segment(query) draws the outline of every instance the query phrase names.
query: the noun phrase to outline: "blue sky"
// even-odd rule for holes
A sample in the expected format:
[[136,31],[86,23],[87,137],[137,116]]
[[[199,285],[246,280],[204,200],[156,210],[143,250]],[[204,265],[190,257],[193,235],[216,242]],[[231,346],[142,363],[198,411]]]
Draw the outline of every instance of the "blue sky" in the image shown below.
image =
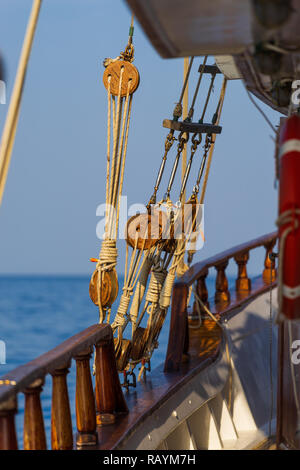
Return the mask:
[[[102,58],[117,56],[127,43],[130,12],[123,0],[44,0],[31,57],[24,93],[18,130],[6,190],[0,212],[0,273],[86,274],[93,270],[89,258],[98,255],[100,243],[96,236],[96,208],[105,198],[106,95],[102,80]],[[199,260],[275,229],[277,205],[277,192],[274,188],[274,144],[270,137],[271,131],[248,97],[240,81],[229,82],[222,120],[223,131],[217,142],[207,193],[205,208],[205,246],[194,258]],[[130,203],[146,203],[151,193],[162,155],[166,130],[162,128],[162,120],[171,116],[182,83],[183,59],[162,60],[151,46],[140,27],[136,23],[134,41],[136,50],[135,63],[141,74],[140,86],[134,97],[132,121],[130,130],[124,189]],[[0,33],[0,49],[5,58],[8,99],[11,92],[32,0],[1,0]],[[262,268],[262,253],[256,253],[250,261],[249,272],[259,272]],[[261,104],[274,125],[278,124],[280,115]],[[124,241],[120,241],[119,272],[124,270]],[[2,132],[7,106],[0,105],[0,129]],[[195,66],[190,90],[197,75]]]

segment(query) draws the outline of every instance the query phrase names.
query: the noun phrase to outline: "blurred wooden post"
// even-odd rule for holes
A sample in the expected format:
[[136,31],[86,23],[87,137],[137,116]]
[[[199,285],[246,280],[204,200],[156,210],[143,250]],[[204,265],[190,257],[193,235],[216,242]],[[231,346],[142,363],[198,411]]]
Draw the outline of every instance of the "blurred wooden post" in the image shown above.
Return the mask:
[[45,450],[47,447],[43,416],[40,397],[43,387],[44,382],[43,379],[38,379],[29,387],[24,390],[25,400],[24,425],[24,431],[23,440],[24,450]]
[[174,286],[173,290],[171,316],[169,339],[167,353],[164,368],[165,372],[179,371],[183,358],[183,353],[187,351],[187,307],[188,287],[184,284],[177,282]]
[[208,269],[206,269],[201,275],[197,281],[197,286],[196,290],[199,297],[203,303],[208,309],[209,307],[208,296],[208,292],[206,284],[206,279],[208,275]]
[[115,423],[116,417],[116,413],[127,413],[128,411],[127,405],[125,401],[121,387],[116,364],[115,353],[113,339],[112,337],[110,340],[102,341],[95,346],[96,354],[95,358],[96,372],[95,390],[96,394],[97,415],[96,419],[99,426]]
[[237,262],[238,270],[238,276],[236,282],[236,290],[237,298],[241,299],[248,296],[250,291],[251,291],[251,281],[248,277],[247,270],[247,265],[249,258],[249,251],[239,254],[234,257],[236,264]]
[[219,306],[218,310],[223,308],[230,303],[230,294],[228,288],[228,282],[225,271],[228,264],[228,260],[216,265],[215,268],[217,271],[216,284],[215,303],[220,305]]
[[97,443],[96,424],[96,415],[95,402],[90,369],[90,359],[92,350],[90,349],[75,357],[76,363],[76,419],[78,432],[76,442],[77,446],[95,445]]
[[0,404],[0,450],[17,450],[18,448],[16,433],[15,424],[15,415],[17,412],[17,400],[16,395],[6,402]]
[[277,273],[275,268],[274,270],[274,262],[272,262],[269,256],[273,251],[273,249],[276,243],[276,239],[269,243],[264,245],[266,252],[264,265],[263,278],[265,284],[269,284],[274,282],[276,279]]
[[68,391],[66,378],[69,370],[70,363],[63,368],[60,368],[51,373],[52,377],[52,401],[51,424],[51,444],[53,450],[69,450],[73,448],[73,437],[71,416]]

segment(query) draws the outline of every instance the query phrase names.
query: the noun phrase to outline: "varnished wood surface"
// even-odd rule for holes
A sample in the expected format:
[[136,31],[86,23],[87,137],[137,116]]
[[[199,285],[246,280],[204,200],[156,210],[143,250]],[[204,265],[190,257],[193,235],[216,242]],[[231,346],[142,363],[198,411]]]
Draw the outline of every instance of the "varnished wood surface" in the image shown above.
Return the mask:
[[110,326],[105,324],[95,324],[81,332],[68,339],[55,348],[24,365],[20,366],[9,373],[1,377],[2,380],[12,380],[17,383],[14,385],[2,385],[0,388],[0,403],[7,400],[16,393],[22,391],[36,380],[41,378],[59,368],[64,366],[70,362],[71,358],[77,355],[99,341],[112,339],[112,331]]
[[126,393],[125,396],[129,411],[128,415],[121,415],[115,424],[98,428],[98,446],[93,449],[112,449],[116,448],[120,440],[126,435],[130,433],[160,406],[165,401],[182,386],[211,363],[213,359],[194,358],[189,364],[184,364],[180,372],[175,372],[171,374],[164,373],[162,365],[152,371],[145,383],[138,383],[137,388]]
[[124,97],[127,95],[128,86],[129,84],[129,95],[135,92],[139,85],[140,80],[139,73],[136,67],[131,63],[127,61],[121,60],[117,60],[106,67],[103,77],[103,82],[106,89],[108,89],[108,77],[111,77],[110,88],[111,95],[118,96],[120,79],[121,74],[121,70],[123,70],[122,78],[121,91],[121,96]]
[[[116,423],[105,427],[98,428],[98,445],[94,447],[89,447],[92,449],[113,449],[117,447],[119,442],[129,433],[134,432],[135,428],[139,425],[173,394],[192,378],[215,361],[218,357],[221,340],[221,328],[212,320],[206,318],[201,327],[197,329],[189,329],[189,361],[181,364],[180,370],[169,373],[164,372],[163,365],[153,370],[147,378],[146,382],[138,383],[136,389],[131,389],[125,395],[129,411],[128,415],[119,417]],[[270,286],[264,283],[262,276],[253,279],[252,291],[247,298],[241,299],[237,296],[234,288],[230,290],[231,302],[229,306],[222,312],[222,319],[229,318],[237,314],[256,298],[269,290]],[[218,315],[218,305],[214,303],[214,298],[211,302],[212,311]],[[272,287],[276,287],[275,282]]]
[[255,239],[250,242],[243,243],[214,256],[202,262],[196,263],[180,278],[180,282],[188,285],[189,286],[193,284],[193,282],[197,280],[205,269],[216,266],[238,255],[258,247],[263,246],[277,238],[277,232],[273,232],[271,233]]
[[76,357],[76,419],[78,433],[76,440],[78,446],[84,445],[96,444],[96,417],[95,400],[91,376],[90,363],[91,352],[87,351],[86,353]]
[[68,391],[66,378],[68,373],[68,368],[56,370],[52,374],[53,383],[52,392],[52,400],[51,423],[51,444],[53,450],[68,450],[72,449],[73,445],[72,423]]
[[[188,328],[187,313],[187,296],[189,283],[197,280],[197,291],[199,296],[220,321],[237,314],[257,297],[270,289],[270,283],[274,278],[268,258],[268,254],[274,246],[277,234],[274,233],[238,246],[194,266],[175,283],[172,301],[171,323],[168,349],[164,371],[162,366],[153,371],[145,383],[138,384],[137,389],[129,392],[124,400],[117,372],[111,326],[105,325],[94,325],[69,339],[56,348],[6,375],[3,379],[15,381],[15,385],[0,386],[0,448],[15,448],[14,435],[13,414],[16,410],[16,405],[10,403],[18,391],[41,386],[36,384],[38,379],[42,379],[50,372],[54,377],[52,408],[52,445],[54,449],[72,447],[71,425],[66,380],[66,374],[72,358],[76,359],[78,364],[77,403],[82,409],[77,409],[77,420],[79,435],[79,442],[89,444],[89,449],[115,449],[126,434],[134,432],[137,425],[142,424],[145,419],[166,400],[218,357],[221,340],[221,329],[215,322],[205,319],[200,328]],[[39,399],[39,389],[28,391],[27,417],[33,414],[25,426],[25,436],[28,441],[27,448],[43,448],[43,419]],[[263,274],[248,283],[246,266],[249,250],[259,246],[265,246],[267,252]],[[96,345],[96,380],[97,424],[98,445],[93,445],[95,441],[94,426],[95,421],[94,408],[82,400],[82,394],[88,389],[89,400],[94,400],[90,377],[88,373],[90,351],[92,345]],[[229,291],[226,270],[229,259],[234,257],[238,265],[238,281],[235,289]],[[208,298],[205,280],[208,270],[212,266],[217,269],[216,293],[212,299]],[[35,423],[40,423],[39,434],[35,428]],[[189,326],[195,326],[194,319]]]
[[25,401],[24,424],[23,442],[24,446],[24,450],[46,450],[46,438],[44,426],[43,413],[42,411],[40,395],[42,391],[42,387],[39,383],[37,386],[28,387],[25,391]]
[[203,133],[212,134],[220,134],[222,131],[222,127],[208,123],[204,123],[202,124],[194,122],[176,121],[167,119],[163,119],[163,128],[173,129],[182,132],[198,133],[205,134]]
[[10,410],[6,411],[0,411],[0,450],[17,450],[18,447],[15,424],[15,416],[16,410]]
[[187,286],[178,283],[173,287],[170,331],[167,352],[164,368],[165,372],[178,371],[181,365],[184,347],[186,339],[187,330],[186,326],[186,307],[188,292]]

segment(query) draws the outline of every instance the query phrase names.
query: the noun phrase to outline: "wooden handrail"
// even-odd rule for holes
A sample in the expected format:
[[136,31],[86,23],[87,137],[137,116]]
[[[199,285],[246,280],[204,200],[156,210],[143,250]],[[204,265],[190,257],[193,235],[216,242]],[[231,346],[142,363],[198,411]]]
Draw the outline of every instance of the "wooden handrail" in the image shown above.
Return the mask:
[[236,246],[230,249],[224,251],[216,255],[201,262],[199,262],[194,265],[182,276],[178,282],[185,285],[189,286],[193,284],[199,278],[203,272],[209,268],[214,267],[220,264],[233,258],[238,255],[256,248],[267,245],[277,239],[277,232],[273,232],[268,234]]
[[9,373],[1,377],[1,381],[9,380],[17,383],[14,385],[4,385],[0,386],[0,404],[7,400],[16,393],[22,391],[31,385],[35,380],[40,379],[69,363],[71,359],[85,350],[102,340],[110,340],[112,337],[112,332],[110,326],[105,324],[95,324],[68,339],[53,349],[33,360],[25,364],[18,367]]
[[[76,382],[76,388],[77,446],[95,445],[97,441],[96,422],[100,424],[115,420],[117,413],[127,412],[127,406],[123,396],[116,365],[114,350],[113,334],[110,325],[104,324],[95,324],[68,339],[55,348],[26,364],[15,369],[0,379],[0,449],[17,449],[17,442],[15,429],[14,416],[17,412],[17,394],[22,391],[25,395],[24,434],[24,449],[33,450],[46,449],[46,442],[43,417],[40,396],[46,375],[51,374],[53,379],[51,431],[51,439],[52,449],[59,450],[69,449],[73,447],[73,434],[66,377],[72,358],[76,360],[77,369]],[[94,346],[96,351],[96,387],[95,391],[97,406],[97,418],[95,407],[95,399],[91,379],[89,359]],[[109,371],[105,363],[109,361]],[[110,406],[106,405],[109,398]]]
[[[278,236],[278,232],[273,232],[234,247],[196,264],[189,269],[182,277],[176,281],[173,289],[171,315],[169,338],[164,370],[169,373],[180,370],[183,355],[187,349],[188,339],[188,328],[185,326],[188,324],[187,307],[187,289],[196,282],[196,290],[198,295],[204,304],[209,307],[208,298],[208,294],[205,281],[210,268],[214,267],[217,271],[215,299],[214,302],[214,312],[219,318],[235,306],[240,308],[243,303],[256,295],[252,290],[251,281],[248,277],[246,268],[249,257],[249,252],[254,249],[259,247],[264,246],[266,250],[262,280],[257,289],[258,293],[262,291],[262,284],[267,286],[274,282],[276,277],[276,271],[269,255],[272,251]],[[228,288],[228,283],[225,271],[229,261],[232,257],[235,261],[238,268],[238,276],[236,280],[236,291],[233,300]]]

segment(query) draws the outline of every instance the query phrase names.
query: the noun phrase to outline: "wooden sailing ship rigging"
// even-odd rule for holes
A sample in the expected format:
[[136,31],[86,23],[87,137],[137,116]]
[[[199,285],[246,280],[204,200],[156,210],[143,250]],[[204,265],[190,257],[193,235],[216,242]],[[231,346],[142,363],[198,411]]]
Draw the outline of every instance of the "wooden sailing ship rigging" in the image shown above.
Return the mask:
[[[90,297],[99,309],[99,322],[66,341],[50,352],[8,374],[0,380],[0,449],[18,448],[14,420],[17,409],[17,394],[25,393],[24,449],[46,449],[46,442],[40,394],[46,374],[51,374],[53,382],[51,435],[51,449],[91,448],[98,449],[213,449],[270,447],[276,437],[277,448],[299,448],[298,431],[299,406],[297,377],[289,356],[291,338],[296,338],[299,328],[297,323],[281,322],[279,328],[279,345],[277,404],[274,408],[274,375],[266,376],[269,358],[260,357],[259,348],[270,341],[276,342],[277,326],[273,323],[272,312],[277,273],[274,249],[278,236],[275,232],[243,244],[200,263],[192,264],[194,251],[190,243],[203,235],[197,221],[204,199],[216,140],[222,129],[220,120],[228,81],[242,76],[249,90],[279,111],[292,115],[296,110],[285,97],[291,90],[297,67],[297,38],[287,34],[288,23],[295,21],[290,2],[273,2],[276,8],[272,9],[268,0],[252,1],[253,11],[236,0],[224,14],[223,1],[214,13],[206,2],[199,16],[197,1],[188,7],[179,2],[155,1],[129,0],[129,4],[158,51],[168,57],[191,56],[182,89],[171,119],[164,119],[163,124],[167,131],[162,160],[151,197],[145,202],[146,212],[129,218],[126,230],[126,256],[124,284],[120,287],[116,269],[118,260],[117,245],[118,222],[133,98],[139,83],[139,73],[133,62],[133,22],[130,27],[128,45],[116,59],[105,59],[104,84],[107,91],[107,137],[106,214],[105,235],[98,258],[91,258],[97,265],[90,282]],[[18,74],[0,149],[0,190],[3,194],[19,113],[22,88],[41,1],[35,0],[26,36]],[[150,357],[158,344],[160,331],[170,306],[171,324],[165,364],[150,373]],[[67,382],[67,375],[73,359],[76,363],[76,416],[77,436],[73,437]],[[262,274],[251,280],[246,272],[249,253],[260,246],[266,248]],[[199,55],[204,56],[196,72],[198,76],[190,108],[183,113],[182,104],[190,75]],[[174,183],[183,151],[188,151],[188,160],[183,172],[180,189],[174,196]],[[226,269],[230,259],[235,259],[238,273],[234,289],[229,290]],[[223,77],[213,115],[208,117],[207,110],[218,75]],[[214,297],[208,297],[206,279],[211,268],[217,271]],[[175,151],[166,189],[161,190],[166,160]],[[298,207],[292,210],[293,218],[281,223],[295,225],[283,237],[295,237]],[[274,73],[271,62],[279,57],[275,54],[285,55],[286,65]],[[212,21],[222,14],[221,39],[213,33]],[[193,29],[193,17],[201,23],[203,16],[206,20],[206,34]],[[177,237],[184,217],[182,206],[188,211],[187,226],[183,237]],[[281,249],[279,271],[279,293],[284,296],[283,281]],[[207,96],[201,95],[201,83],[206,75],[210,81]],[[225,31],[232,19],[240,19],[236,28],[231,26],[232,38]],[[194,155],[203,147],[203,154],[196,172]],[[92,384],[90,364],[94,352],[95,391]],[[187,181],[195,176],[191,194],[187,194]],[[208,64],[208,55],[216,55],[215,64]],[[122,293],[118,306],[114,304],[122,287]],[[264,393],[266,383],[270,388],[270,397]],[[284,75],[288,68],[290,75],[289,82]],[[298,133],[285,140],[297,140]],[[285,147],[285,153],[298,150]],[[119,372],[125,378],[121,386]],[[137,394],[131,394],[131,387],[136,388]],[[281,242],[284,227],[280,227]],[[280,301],[281,313],[286,313]],[[251,33],[250,18],[254,25]]]

